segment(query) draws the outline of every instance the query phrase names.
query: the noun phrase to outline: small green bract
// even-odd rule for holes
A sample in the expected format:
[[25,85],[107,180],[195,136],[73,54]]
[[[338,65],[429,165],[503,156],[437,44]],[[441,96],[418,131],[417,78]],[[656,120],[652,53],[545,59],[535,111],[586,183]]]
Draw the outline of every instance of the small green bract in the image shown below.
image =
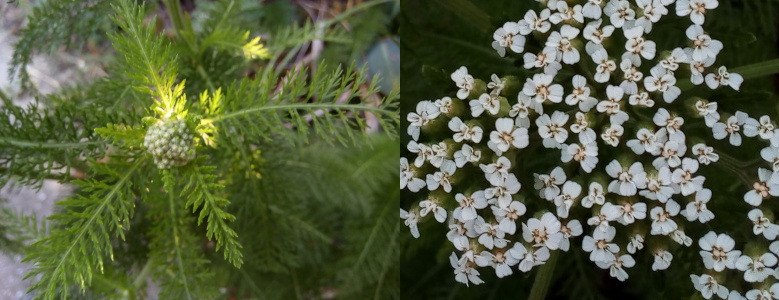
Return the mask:
[[158,168],[163,169],[169,169],[173,167],[185,166],[188,162],[195,158],[195,145],[194,138],[184,120],[168,120],[156,124],[149,128],[144,139],[144,146],[153,157]]

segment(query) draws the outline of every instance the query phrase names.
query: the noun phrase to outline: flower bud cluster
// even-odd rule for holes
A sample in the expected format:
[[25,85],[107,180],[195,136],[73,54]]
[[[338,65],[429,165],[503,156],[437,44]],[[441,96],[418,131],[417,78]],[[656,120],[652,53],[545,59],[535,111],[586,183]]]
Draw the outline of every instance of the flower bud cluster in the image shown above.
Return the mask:
[[174,167],[184,166],[190,161],[195,158],[195,144],[194,137],[187,126],[184,120],[168,120],[154,125],[149,128],[144,139],[144,145],[148,153],[152,155],[158,168],[163,169],[168,169]]

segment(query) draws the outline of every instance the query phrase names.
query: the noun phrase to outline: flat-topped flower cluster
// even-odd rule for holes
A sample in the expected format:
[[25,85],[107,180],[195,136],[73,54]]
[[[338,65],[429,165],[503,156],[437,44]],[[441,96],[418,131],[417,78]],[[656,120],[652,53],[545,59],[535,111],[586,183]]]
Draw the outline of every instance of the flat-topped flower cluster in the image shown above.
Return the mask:
[[[475,78],[462,66],[450,75],[457,89],[456,96],[421,102],[407,116],[410,141],[406,147],[413,156],[400,158],[400,188],[423,195],[415,206],[399,212],[414,237],[419,237],[418,224],[430,217],[449,226],[446,235],[456,250],[449,256],[457,282],[481,284],[480,270],[491,268],[499,278],[511,275],[516,268],[523,273],[545,263],[551,252],[578,249],[588,252],[590,260],[619,280],[628,279],[627,270],[637,264],[633,256],[644,250],[654,257],[653,270],[664,270],[672,263],[674,244],[690,247],[694,240],[684,232],[684,222],[709,222],[716,216],[706,207],[713,193],[704,187],[705,177],[697,173],[700,167],[718,161],[721,157],[706,143],[692,143],[683,130],[686,123],[703,121],[716,140],[728,139],[733,146],[741,145],[742,135],[770,141],[771,145],[760,153],[773,166],[773,171],[760,169],[760,180],[744,198],[750,205],[759,206],[763,200],[779,193],[779,135],[768,115],[755,119],[740,111],[721,116],[716,103],[699,98],[681,99],[682,89],[676,83],[685,80],[714,89],[725,86],[738,90],[744,78],[714,63],[724,44],[708,35],[702,26],[708,13],[719,5],[716,0],[591,0],[585,1],[539,0],[544,7],[539,11],[528,10],[518,22],[507,22],[494,32],[492,46],[500,56],[516,55],[527,71],[535,73],[522,79],[514,75],[492,75],[489,83]],[[771,267],[776,266],[779,242],[771,243],[771,249],[742,255],[729,235],[710,232],[697,241],[707,274],[690,276],[694,285],[708,300],[714,295],[736,299],[744,296],[717,283],[717,273],[729,268],[743,271],[746,282],[761,282],[778,274]],[[662,17],[671,14],[689,18],[692,24],[686,29],[687,45],[661,50],[647,36]],[[560,163],[550,170],[529,170],[522,164],[542,147],[550,151],[559,151]],[[755,225],[754,233],[775,240],[779,230],[759,208],[747,216]],[[538,193],[519,193],[525,184],[516,175],[536,172],[532,186]],[[543,47],[539,52],[524,52],[534,39]],[[746,298],[775,289],[757,288],[745,294]],[[579,219],[573,217],[576,210],[592,217]],[[528,214],[528,205],[539,209]],[[608,146],[618,151],[601,151]]]

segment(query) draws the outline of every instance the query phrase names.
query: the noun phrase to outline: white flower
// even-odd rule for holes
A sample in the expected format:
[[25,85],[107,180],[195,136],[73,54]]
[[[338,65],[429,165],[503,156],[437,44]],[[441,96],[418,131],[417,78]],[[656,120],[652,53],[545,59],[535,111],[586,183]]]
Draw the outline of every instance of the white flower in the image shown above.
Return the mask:
[[634,223],[636,219],[646,219],[647,209],[646,204],[641,202],[635,203],[630,203],[626,202],[621,205],[614,205],[610,203],[605,203],[600,212],[605,215],[609,221],[616,221],[624,225],[628,225]]
[[582,12],[583,16],[591,19],[595,19],[599,21],[601,21],[602,10],[601,7],[602,0],[588,0],[586,4],[583,7]]
[[420,235],[419,230],[417,226],[417,224],[419,220],[419,216],[414,212],[408,212],[404,210],[401,207],[400,212],[400,218],[404,220],[404,224],[410,228],[411,233],[414,238],[418,238]]
[[553,75],[545,74],[535,74],[532,79],[528,78],[523,88],[522,93],[533,98],[537,103],[542,103],[548,100],[554,103],[559,103],[562,101],[562,97],[564,93],[563,87],[559,84],[552,84],[553,79]]
[[469,237],[477,237],[475,230],[472,230],[472,226],[473,220],[469,221],[465,223],[458,221],[454,218],[449,218],[449,230],[446,235],[448,240],[453,244],[456,249],[462,251],[466,251],[470,247],[469,242]]
[[[774,284],[770,290],[755,289],[751,290],[746,293],[746,299],[751,300],[775,300],[774,295],[779,295],[779,288],[774,291],[774,287],[779,285]],[[733,299],[738,299],[737,297]],[[731,292],[731,296],[733,295]]]
[[470,283],[477,285],[484,283],[479,277],[480,273],[474,268],[468,264],[464,261],[461,263],[458,259],[455,253],[453,252],[450,257],[450,265],[454,268],[455,280],[458,282],[468,285]]
[[705,81],[711,89],[717,89],[720,85],[725,86],[729,86],[738,91],[744,79],[741,75],[734,73],[728,73],[726,66],[720,66],[717,74],[712,73],[706,74]]
[[695,193],[695,201],[691,202],[687,204],[686,209],[681,211],[681,215],[686,217],[688,221],[692,221],[697,220],[702,223],[706,223],[714,218],[714,214],[708,209],[706,205],[709,201],[712,194],[711,190],[707,189],[703,189]]
[[[493,187],[485,189],[485,197],[491,200],[496,198],[499,206],[504,208],[509,206],[512,199],[512,195],[516,194],[521,189],[521,185],[514,174],[510,174],[506,177],[495,176],[491,177],[490,183]],[[487,203],[494,202],[495,201],[491,201]]]
[[419,207],[421,208],[420,213],[420,217],[425,217],[429,213],[433,213],[436,220],[440,223],[446,222],[447,212],[443,207],[439,206],[437,202],[429,200],[424,200],[419,203]]
[[520,35],[528,35],[533,31],[537,31],[541,33],[546,33],[551,27],[549,20],[551,13],[550,9],[544,9],[538,14],[532,10],[527,11],[523,19],[518,22],[520,29]]
[[592,236],[584,236],[583,240],[582,249],[583,250],[590,253],[589,259],[594,262],[605,261],[609,261],[614,259],[614,254],[619,251],[619,246],[615,243],[611,243],[616,233],[616,229],[613,227],[608,227],[607,231],[595,230]]
[[573,86],[573,90],[571,94],[566,97],[565,103],[572,106],[578,104],[579,109],[583,112],[587,112],[588,111],[597,104],[597,100],[593,97],[590,96],[590,88],[586,86],[586,80],[584,76],[579,75],[575,75],[572,79]]
[[733,269],[737,260],[741,254],[741,251],[733,250],[735,242],[731,237],[726,234],[720,234],[718,235],[712,231],[711,231],[699,240],[699,245],[701,249],[700,254],[702,256],[704,264],[707,269],[712,269],[717,272],[721,272],[726,268]]
[[777,264],[777,257],[770,253],[765,253],[759,257],[754,258],[744,255],[737,259],[735,266],[739,271],[744,271],[744,280],[748,282],[762,282],[772,274],[773,274],[774,270],[770,268]]
[[559,220],[551,213],[548,212],[543,215],[541,219],[532,218],[522,225],[523,229],[523,237],[526,242],[531,243],[535,246],[545,246],[552,250],[558,249],[561,244],[564,235],[560,232],[561,224]]
[[549,20],[554,24],[558,24],[565,21],[574,20],[580,23],[584,22],[582,11],[582,6],[577,4],[573,7],[569,7],[565,1],[558,1],[556,5],[558,12],[551,15]]
[[582,112],[576,112],[575,115],[575,119],[571,126],[570,125],[571,132],[580,134],[580,141],[582,140],[581,135],[584,132],[588,131],[592,131],[592,134],[594,134],[594,130],[593,132],[589,127],[589,123],[588,123],[586,115]]
[[628,243],[626,248],[629,253],[634,254],[639,250],[643,249],[644,245],[643,246],[644,240],[643,235],[637,234],[636,235],[632,237],[630,242]]
[[587,220],[588,225],[597,227],[599,230],[603,231],[607,231],[610,226],[608,221],[605,215],[601,212],[596,215],[594,215]]
[[638,27],[642,27],[646,33],[651,32],[653,23],[655,23],[659,21],[664,14],[665,16],[668,12],[667,8],[662,4],[660,0],[636,0],[636,4],[643,10],[643,16],[636,19],[635,24]]
[[566,163],[572,160],[579,162],[583,170],[588,173],[592,172],[598,162],[598,148],[594,131],[590,129],[589,130],[579,133],[580,144],[563,145],[561,153],[561,161]]
[[678,226],[672,217],[678,215],[680,208],[679,204],[674,201],[669,199],[666,203],[665,209],[659,206],[651,209],[650,214],[652,221],[650,234],[655,235],[667,235],[676,230]]
[[631,196],[636,195],[638,189],[642,189],[646,187],[646,173],[644,170],[643,165],[639,162],[634,163],[628,168],[623,168],[617,160],[612,160],[606,167],[607,174],[614,179],[608,186],[608,191],[614,193],[624,196]]
[[449,97],[444,97],[442,98],[434,101],[434,105],[438,108],[440,113],[445,114],[449,114],[453,112],[454,111],[453,102],[451,98]]
[[690,15],[690,18],[693,23],[698,25],[702,25],[705,20],[705,16],[707,9],[714,9],[718,7],[718,0],[676,0],[676,12],[678,16],[683,16]]
[[658,65],[649,70],[652,76],[645,77],[644,82],[645,88],[650,92],[663,92],[663,98],[666,103],[670,103],[677,99],[681,93],[681,89],[675,86],[676,82],[676,79],[673,73]]
[[703,115],[706,126],[710,127],[720,119],[720,115],[717,111],[717,103],[715,102],[708,103],[701,100],[698,100],[695,105],[697,111],[698,111],[701,117]]
[[689,247],[692,243],[692,239],[683,232],[685,231],[680,230],[676,229],[678,230],[673,231],[670,235],[673,240],[681,245],[687,246]]
[[492,131],[490,134],[490,141],[494,143],[499,150],[505,152],[512,146],[519,149],[527,147],[529,142],[528,132],[526,128],[519,128],[515,127],[514,120],[507,118],[500,118],[496,120],[496,131]]
[[507,207],[492,206],[492,211],[499,223],[499,228],[503,231],[509,234],[513,235],[516,231],[516,223],[520,216],[524,215],[526,211],[526,208],[524,204],[518,201],[511,201]]
[[499,279],[513,274],[511,267],[515,265],[520,262],[511,255],[507,255],[506,251],[501,249],[496,248],[493,252],[487,251],[483,251],[477,256],[475,256],[475,263],[481,267],[485,267],[489,266],[494,268],[496,272],[496,275]]
[[494,41],[491,46],[496,50],[501,57],[505,56],[506,47],[507,48],[516,53],[521,53],[524,51],[525,37],[519,34],[520,30],[520,26],[514,22],[506,22],[502,27],[497,29],[493,34]]
[[515,124],[520,127],[526,128],[530,128],[530,122],[529,115],[531,109],[543,113],[543,106],[539,103],[536,102],[529,97],[519,92],[518,97],[518,103],[513,105],[509,112],[509,117],[515,117]]
[[659,63],[662,67],[669,71],[677,71],[679,67],[679,63],[690,63],[690,58],[686,54],[682,48],[676,47],[671,53],[671,54],[664,59]]
[[660,270],[664,270],[668,268],[672,262],[673,256],[670,252],[665,250],[661,249],[653,253],[654,257],[654,261],[652,266],[652,270],[655,271]]
[[455,132],[453,138],[455,142],[460,143],[464,141],[471,141],[478,144],[481,140],[483,135],[483,129],[477,126],[469,126],[462,121],[459,117],[453,117],[448,123],[449,129]]
[[631,9],[628,1],[624,0],[610,0],[607,4],[603,10],[603,13],[608,16],[609,16],[611,24],[616,27],[619,28],[623,27],[627,21],[635,20],[635,11]]
[[499,94],[505,87],[506,81],[500,78],[495,74],[491,74],[491,82],[487,83],[487,87],[493,90],[492,93]]
[[428,174],[426,180],[427,186],[430,191],[436,190],[439,186],[443,186],[444,191],[448,193],[451,192],[452,188],[450,180],[452,175],[456,172],[456,166],[454,161],[449,160],[445,160],[441,166],[440,171],[436,172],[433,174]]
[[618,146],[619,140],[622,136],[624,132],[624,128],[620,125],[615,124],[611,124],[610,127],[605,130],[601,135],[601,137],[605,143],[614,147]]
[[407,115],[407,121],[410,123],[407,129],[407,133],[411,136],[414,141],[418,140],[419,135],[421,127],[428,124],[430,120],[434,119],[441,113],[438,109],[432,102],[428,101],[420,101],[416,107],[416,113],[412,112]]
[[711,299],[715,294],[721,298],[724,299],[728,298],[728,289],[717,282],[712,276],[705,274],[700,276],[692,274],[690,277],[694,286],[696,290],[700,291],[703,298],[707,299]]
[[744,135],[748,137],[760,136],[760,138],[765,140],[769,140],[774,136],[775,127],[771,120],[769,116],[765,115],[760,117],[759,121],[752,118],[748,118],[745,122],[743,127],[744,131]]
[[645,153],[643,152],[655,153],[659,153],[660,146],[657,142],[657,139],[653,132],[645,128],[642,128],[638,130],[636,139],[632,139],[627,141],[626,145],[631,148],[632,151],[638,155]]
[[639,191],[639,195],[651,200],[657,200],[662,203],[666,203],[674,193],[674,189],[669,186],[671,183],[671,172],[669,168],[664,166],[658,170],[658,174],[655,176],[647,175],[647,189]]
[[473,163],[477,163],[481,158],[481,151],[475,150],[467,144],[463,144],[462,149],[454,153],[455,164],[459,168],[463,167],[466,163],[470,162]]
[[[698,156],[698,161],[702,164],[707,165],[711,163],[711,162],[715,162],[719,160],[719,155],[715,153],[713,147],[707,146],[704,144],[700,143],[692,146],[692,153]],[[762,150],[761,153],[762,156]]]
[[489,181],[499,180],[508,177],[511,166],[511,162],[505,157],[501,156],[493,163],[487,165],[481,164],[479,165],[481,169],[485,174],[485,178]]
[[560,194],[560,186],[566,182],[567,178],[566,174],[561,167],[555,167],[549,175],[543,174],[534,174],[535,179],[534,186],[535,189],[539,190],[539,196],[546,200],[552,200]]
[[637,68],[640,66],[640,59],[633,60],[624,58],[620,63],[620,69],[624,72],[623,80],[619,86],[624,90],[624,93],[631,95],[638,93],[638,87],[637,82],[640,82],[643,77],[643,73]]
[[629,98],[629,104],[633,106],[637,106],[652,107],[655,105],[655,101],[651,99],[648,93],[648,92],[643,91],[636,94],[630,95]]
[[773,224],[771,222],[768,218],[764,216],[762,210],[755,208],[748,213],[748,217],[752,222],[754,224],[753,229],[753,234],[758,235],[763,234],[767,239],[771,240],[775,240],[779,232],[779,225]]
[[[605,39],[613,34],[615,27],[610,25],[603,26],[601,29],[602,19],[598,19],[587,24],[583,31],[583,37],[589,41],[595,44],[600,45]],[[600,7],[598,7],[598,14],[600,14]],[[585,9],[587,6],[585,4]]]
[[635,261],[629,254],[625,254],[620,256],[615,256],[609,260],[596,262],[596,265],[603,269],[609,269],[609,275],[621,281],[625,281],[628,277],[628,275],[624,268],[630,268],[635,266]]
[[635,57],[638,58],[639,55],[644,58],[648,60],[654,59],[656,52],[656,46],[655,42],[647,40],[643,37],[644,32],[644,28],[640,26],[635,27],[622,31],[627,39],[627,41],[625,45],[625,49]]
[[457,93],[457,97],[462,100],[465,100],[469,95],[475,84],[473,76],[469,75],[468,72],[467,67],[463,66],[451,74],[451,78],[459,89]]
[[593,61],[597,64],[596,70],[596,74],[594,76],[595,81],[600,83],[604,83],[609,81],[611,73],[618,69],[614,60],[610,60],[606,51],[602,47],[592,52],[588,52],[591,56]]
[[703,61],[708,58],[716,58],[717,54],[723,49],[723,45],[720,41],[711,39],[711,38],[708,34],[704,33],[703,28],[699,25],[691,25],[686,31],[686,35],[693,43],[692,60],[697,61]]
[[740,146],[742,141],[741,136],[739,132],[742,126],[747,121],[748,116],[745,112],[737,111],[735,115],[728,118],[726,123],[718,122],[712,125],[713,135],[715,139],[721,140],[730,134],[729,142],[734,146]]
[[499,224],[493,224],[485,222],[482,217],[477,217],[474,224],[476,231],[479,235],[478,240],[479,244],[480,244],[491,250],[495,247],[499,248],[503,248],[507,246],[508,240],[504,239],[506,233],[499,229]]
[[[691,61],[689,65],[690,67],[691,75],[690,79],[693,84],[698,85],[702,84],[704,81],[704,77],[703,72],[715,62],[715,58],[708,57],[702,61]],[[693,52],[693,48],[685,48],[685,54],[691,57]]]
[[539,68],[544,68],[543,73],[550,75],[554,75],[563,67],[559,62],[555,60],[555,55],[548,55],[542,52],[537,55],[529,52],[523,55],[524,64],[524,68],[528,69]]
[[574,202],[581,192],[581,186],[577,183],[572,181],[568,181],[563,184],[561,195],[560,194],[554,198],[554,203],[557,207],[557,213],[558,217],[563,218],[567,218],[569,213],[570,208],[572,207]]
[[779,196],[779,176],[770,170],[759,168],[758,173],[759,180],[753,184],[753,189],[746,193],[744,197],[745,202],[753,206],[760,206],[763,200],[768,198],[768,196]]
[[411,140],[407,146],[408,151],[412,153],[416,153],[417,157],[414,162],[414,166],[418,168],[422,166],[424,162],[428,160],[428,157],[434,156],[433,149],[425,145]]
[[582,199],[582,207],[589,208],[593,206],[593,204],[603,205],[605,202],[605,192],[601,184],[595,182],[591,182],[588,188],[588,195]]
[[572,41],[577,37],[580,32],[579,29],[566,24],[562,26],[559,32],[556,31],[552,32],[547,41],[546,46],[543,51],[546,54],[553,57],[562,57],[563,62],[570,65],[577,63],[580,59],[579,51],[573,46]]
[[659,108],[655,115],[653,117],[653,122],[658,126],[664,127],[670,136],[674,134],[681,131],[681,127],[684,123],[684,119],[680,117],[676,116],[672,116],[665,108]]
[[437,144],[433,144],[430,148],[432,155],[427,155],[428,160],[434,167],[441,168],[442,164],[449,160],[447,159],[448,153],[448,147],[445,142],[441,142]]
[[609,85],[606,90],[608,99],[599,102],[597,106],[597,112],[604,112],[610,116],[610,120],[611,124],[620,125],[627,121],[629,117],[624,111],[621,111],[620,102],[624,96],[624,92],[622,88],[615,86]]
[[520,243],[516,243],[514,247],[508,252],[515,257],[521,260],[519,264],[519,270],[523,272],[527,272],[531,270],[533,266],[540,265],[544,264],[549,257],[550,257],[550,253],[548,247],[537,247],[539,248],[530,247],[529,251]]
[[418,192],[422,188],[426,186],[426,184],[424,180],[415,177],[415,173],[409,165],[407,158],[401,156],[400,161],[400,189],[408,188],[411,192]]
[[581,224],[578,220],[574,219],[564,224],[561,225],[561,230],[560,230],[563,235],[563,239],[559,249],[563,251],[568,251],[570,247],[570,238],[572,237],[579,236],[583,233],[583,229]]
[[679,185],[682,195],[687,196],[701,190],[703,187],[703,183],[705,179],[703,176],[699,176],[693,177],[693,175],[698,169],[699,165],[697,160],[689,158],[683,158],[681,167],[676,169],[672,175],[672,182]]
[[747,298],[746,298],[739,293],[738,291],[734,290],[732,290],[728,296],[727,299],[730,300],[747,300]]
[[565,128],[565,124],[570,116],[560,111],[554,111],[551,117],[545,114],[540,116],[536,119],[536,124],[538,127],[538,133],[543,139],[543,145],[547,148],[561,148],[561,144],[565,142],[568,137],[568,132]]
[[476,219],[477,215],[477,209],[484,209],[487,205],[487,200],[485,196],[483,191],[477,191],[466,197],[462,192],[455,195],[455,199],[459,205],[453,212],[452,217],[462,222],[465,222]]
[[474,118],[478,117],[486,110],[492,115],[496,115],[500,110],[500,99],[499,95],[495,94],[487,94],[485,93],[480,96],[478,100],[473,100],[469,101],[469,105],[471,108],[472,115]]

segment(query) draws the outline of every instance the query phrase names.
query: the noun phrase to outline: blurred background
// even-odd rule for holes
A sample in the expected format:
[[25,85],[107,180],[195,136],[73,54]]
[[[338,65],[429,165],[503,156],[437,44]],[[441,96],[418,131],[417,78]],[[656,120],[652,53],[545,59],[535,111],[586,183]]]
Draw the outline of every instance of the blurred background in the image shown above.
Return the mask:
[[[710,230],[729,233],[739,246],[754,238],[746,216],[751,207],[744,203],[742,195],[752,187],[738,178],[757,179],[757,166],[768,167],[760,158],[759,151],[766,144],[755,139],[748,139],[738,148],[712,138],[710,128],[685,124],[685,132],[689,140],[699,137],[709,145],[732,156],[742,168],[740,174],[716,165],[702,166],[699,172],[707,178],[705,185],[714,195],[708,207],[717,217],[707,224],[692,224],[683,229],[695,241],[692,247],[672,248],[673,262],[667,271],[651,272],[652,256],[645,251],[636,255],[637,266],[628,270],[630,278],[622,283],[610,277],[608,271],[597,268],[581,249],[581,237],[572,239],[572,247],[579,247],[578,251],[563,253],[557,263],[548,296],[552,299],[674,299],[691,297],[695,291],[689,279],[690,272],[701,272],[703,268],[697,246],[697,239]],[[520,20],[528,9],[541,10],[537,1],[496,0],[492,1],[460,0],[432,0],[428,1],[402,1],[400,19],[403,41],[402,47],[401,76],[405,83],[402,87],[401,117],[416,109],[416,103],[423,100],[435,100],[447,96],[455,98],[456,88],[448,75],[461,66],[466,66],[473,77],[488,81],[491,74],[518,76],[523,83],[527,76],[521,56],[508,54],[502,59],[491,46],[492,33],[506,22]],[[405,299],[522,299],[528,295],[537,268],[528,273],[516,272],[507,278],[497,279],[491,269],[483,267],[481,278],[487,283],[468,287],[455,281],[448,257],[454,248],[446,238],[447,226],[433,221],[428,221],[420,225],[421,238],[413,239],[405,227],[402,237],[401,266],[401,295]],[[704,28],[712,37],[724,43],[724,48],[717,58],[716,65],[725,65],[730,69],[779,57],[779,0],[720,0],[718,9],[707,12]],[[719,110],[732,113],[739,109],[754,117],[769,115],[775,121],[779,115],[779,75],[746,80],[739,93],[730,89],[709,90],[704,84],[683,93],[679,100],[696,95],[719,103]],[[655,25],[647,39],[657,42],[658,52],[686,45],[685,29],[690,25],[689,18],[676,17],[673,5],[669,9],[670,13]],[[536,192],[532,187],[532,173],[546,173],[559,163],[559,151],[536,151],[519,178],[530,215],[541,206],[530,204]],[[407,210],[424,198],[425,193],[413,194],[405,190],[401,192],[401,208]],[[401,133],[401,157],[415,157],[405,149],[411,137]],[[774,212],[779,208],[775,201],[765,205]],[[408,124],[403,116],[400,128],[406,128]],[[591,232],[585,225],[585,235]],[[696,120],[687,123],[703,123]]]

